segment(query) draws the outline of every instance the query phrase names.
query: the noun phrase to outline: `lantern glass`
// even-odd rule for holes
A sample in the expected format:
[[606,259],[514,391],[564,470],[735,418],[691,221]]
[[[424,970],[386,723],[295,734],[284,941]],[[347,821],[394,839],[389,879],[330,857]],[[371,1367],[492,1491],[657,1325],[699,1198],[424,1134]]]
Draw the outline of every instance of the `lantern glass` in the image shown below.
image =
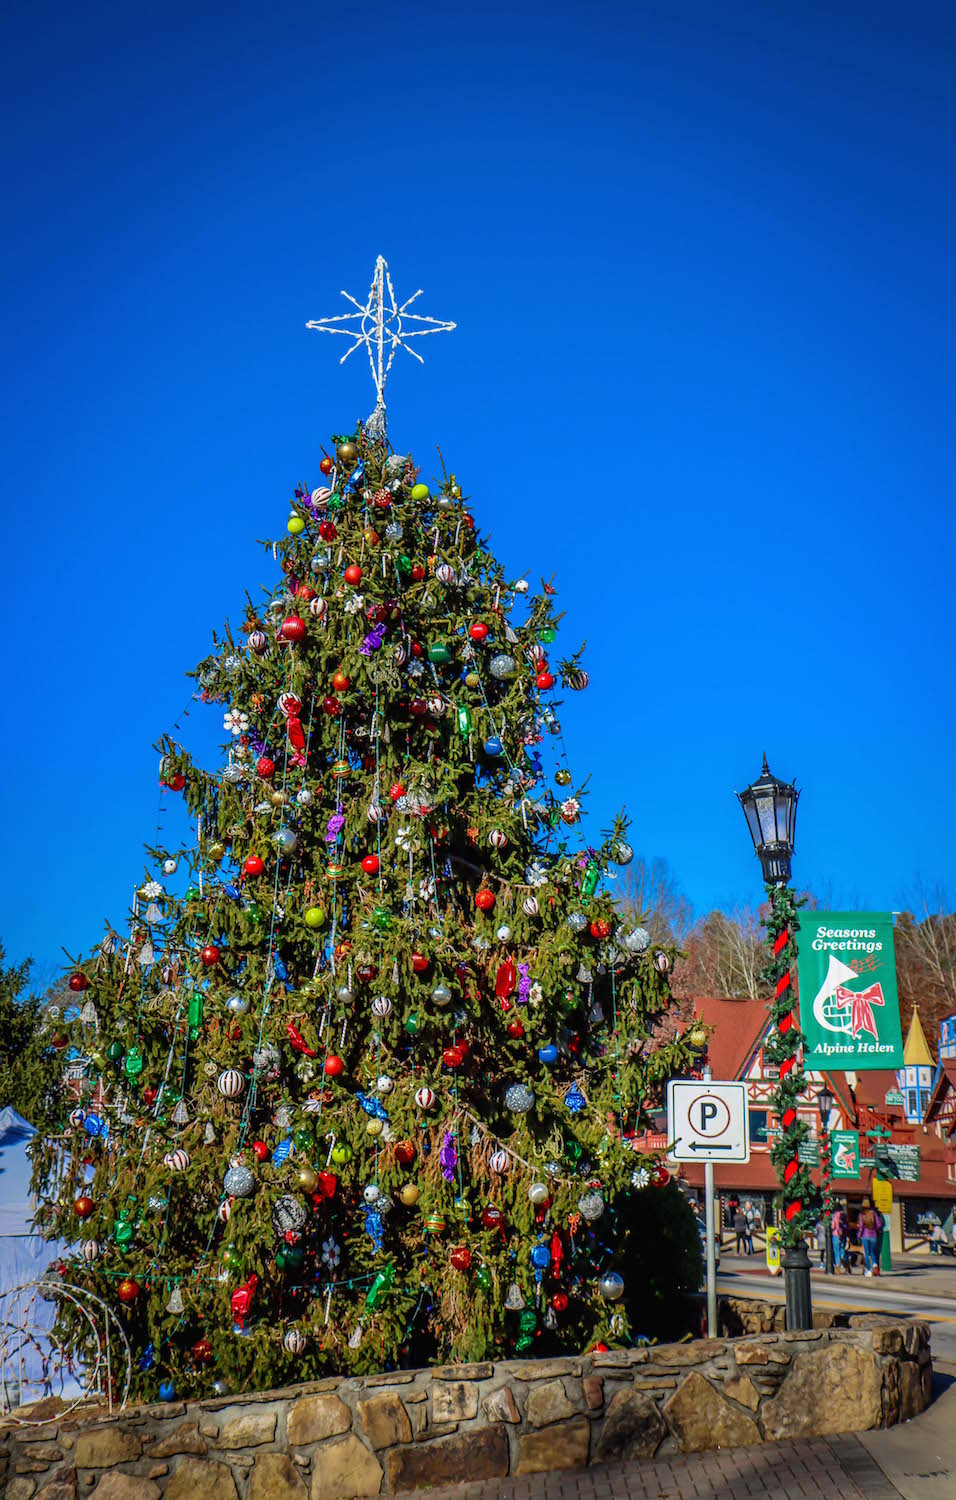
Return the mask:
[[822,1123],[825,1128],[834,1106],[834,1097],[825,1084],[819,1091],[817,1095],[817,1102],[820,1118]]
[[761,777],[737,796],[745,814],[756,852],[761,861],[765,882],[781,886],[789,881],[791,857],[794,849],[796,807],[799,793],[793,784],[781,781],[770,772],[764,755]]

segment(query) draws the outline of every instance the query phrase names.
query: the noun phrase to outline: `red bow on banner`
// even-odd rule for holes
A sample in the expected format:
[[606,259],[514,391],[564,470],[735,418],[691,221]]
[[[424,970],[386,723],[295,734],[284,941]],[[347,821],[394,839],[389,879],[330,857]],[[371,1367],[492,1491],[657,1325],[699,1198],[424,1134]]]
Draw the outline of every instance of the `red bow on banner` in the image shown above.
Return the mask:
[[873,1004],[883,1007],[885,1003],[881,984],[877,983],[862,992],[854,992],[842,987],[837,987],[834,997],[837,1007],[851,1006],[851,1034],[854,1039],[862,1032],[868,1032],[875,1040],[879,1039],[877,1027],[872,1009]]

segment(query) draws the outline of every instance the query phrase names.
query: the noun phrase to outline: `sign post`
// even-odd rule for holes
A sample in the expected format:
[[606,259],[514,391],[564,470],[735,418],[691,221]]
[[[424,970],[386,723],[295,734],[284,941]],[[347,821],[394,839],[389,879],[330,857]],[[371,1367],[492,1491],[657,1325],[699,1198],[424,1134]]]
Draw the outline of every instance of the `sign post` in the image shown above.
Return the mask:
[[676,1162],[703,1162],[705,1183],[705,1237],[708,1338],[717,1337],[716,1262],[714,1187],[714,1161],[747,1162],[750,1156],[746,1084],[734,1082],[713,1083],[710,1068],[705,1068],[702,1081],[670,1080],[667,1091],[667,1110],[668,1158]]

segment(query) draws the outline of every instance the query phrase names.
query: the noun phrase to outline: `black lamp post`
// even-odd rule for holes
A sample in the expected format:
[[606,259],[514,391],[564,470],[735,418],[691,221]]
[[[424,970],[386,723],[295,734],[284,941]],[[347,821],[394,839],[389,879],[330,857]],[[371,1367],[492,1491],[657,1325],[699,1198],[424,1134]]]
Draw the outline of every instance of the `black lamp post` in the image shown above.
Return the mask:
[[793,783],[783,782],[771,774],[764,754],[761,776],[738,795],[761,865],[771,909],[766,926],[770,956],[762,974],[775,988],[770,1008],[773,1028],[764,1053],[780,1070],[772,1101],[781,1128],[770,1153],[781,1186],[777,1201],[784,1213],[780,1236],[782,1245],[787,1327],[792,1330],[812,1328],[809,1257],[804,1236],[809,1227],[810,1178],[806,1166],[800,1161],[799,1148],[809,1131],[798,1115],[798,1104],[805,1085],[800,1052],[801,1036],[793,1008],[790,973],[796,953],[793,936],[799,925],[797,905],[789,885],[794,844],[796,811],[799,794]]
[[824,1247],[824,1262],[825,1274],[834,1275],[833,1244],[831,1229],[832,1206],[831,1195],[831,1163],[828,1124],[834,1105],[834,1097],[825,1082],[817,1094],[817,1104],[821,1125],[821,1169],[823,1192],[823,1210],[825,1234]]

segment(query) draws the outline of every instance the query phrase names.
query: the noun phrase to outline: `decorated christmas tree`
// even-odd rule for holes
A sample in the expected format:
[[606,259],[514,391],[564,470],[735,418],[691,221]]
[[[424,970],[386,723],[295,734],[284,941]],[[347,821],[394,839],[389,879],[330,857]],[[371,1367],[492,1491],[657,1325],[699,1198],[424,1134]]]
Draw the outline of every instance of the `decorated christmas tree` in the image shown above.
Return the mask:
[[241,636],[228,629],[196,670],[199,697],[223,715],[224,763],[205,771],[171,737],[162,742],[161,785],[184,798],[199,836],[187,847],[153,848],[128,935],[112,934],[72,975],[76,1004],[65,1031],[75,1094],[67,1127],[38,1150],[36,1179],[47,1183],[46,1231],[77,1246],[64,1275],[123,1307],[141,1397],[270,1386],[332,1372],[629,1342],[643,1331],[629,1319],[628,1236],[640,1232],[641,1200],[673,1189],[657,1159],[632,1149],[669,1077],[692,1067],[705,1035],[673,1027],[666,952],[618,914],[610,875],[632,858],[623,815],[599,838],[586,839],[580,820],[584,788],[570,768],[560,728],[561,690],[574,698],[589,684],[579,651],[560,657],[554,589],[511,577],[485,544],[469,500],[439,458],[434,475],[388,445],[382,395],[391,355],[410,336],[443,328],[396,308],[381,260],[367,308],[330,323],[333,332],[362,315],[355,343],[369,347],[379,400],[370,421],[332,439],[319,464],[321,484],[297,488],[281,540],[267,545],[277,581],[260,603],[247,599]]

